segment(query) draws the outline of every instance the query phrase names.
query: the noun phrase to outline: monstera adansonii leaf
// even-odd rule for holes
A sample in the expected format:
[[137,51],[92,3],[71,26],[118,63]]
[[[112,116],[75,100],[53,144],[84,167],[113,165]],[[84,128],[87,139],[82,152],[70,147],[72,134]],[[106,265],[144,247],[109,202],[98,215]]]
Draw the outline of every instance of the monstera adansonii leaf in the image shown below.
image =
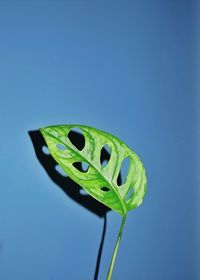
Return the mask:
[[[118,138],[109,133],[84,125],[58,125],[54,126],[50,126],[40,129],[49,149],[50,153],[56,161],[68,175],[77,183],[85,189],[85,191],[99,201],[123,216],[122,224],[120,230],[110,266],[107,276],[107,280],[111,279],[113,269],[117,252],[124,226],[127,212],[137,207],[141,204],[146,192],[146,178],[144,166],[138,156],[124,143]],[[84,137],[85,145],[82,147],[74,145],[70,139],[70,132],[79,129]],[[129,162],[129,166],[125,180],[122,184],[118,184],[118,179],[122,165],[128,157]],[[106,145],[109,147],[110,153],[110,157],[106,165],[101,163],[101,154],[102,150]],[[77,168],[81,166],[82,164],[82,168]]]
[[[121,140],[109,133],[104,132],[88,126],[80,125],[57,125],[40,129],[45,139],[51,154],[56,161],[62,168],[74,181],[80,185],[92,196],[96,199],[123,216],[125,216],[128,211],[137,207],[141,204],[146,191],[146,181],[145,170],[141,161],[137,155],[126,145]],[[72,144],[68,136],[70,131],[77,128],[80,129],[85,139],[85,145],[82,150],[80,150]],[[129,168],[125,182],[119,186],[117,181],[123,161],[127,158],[129,158]],[[106,166],[103,166],[100,161],[101,151],[106,144],[110,149],[110,158]],[[81,170],[77,168],[78,163],[84,164],[86,170]]]

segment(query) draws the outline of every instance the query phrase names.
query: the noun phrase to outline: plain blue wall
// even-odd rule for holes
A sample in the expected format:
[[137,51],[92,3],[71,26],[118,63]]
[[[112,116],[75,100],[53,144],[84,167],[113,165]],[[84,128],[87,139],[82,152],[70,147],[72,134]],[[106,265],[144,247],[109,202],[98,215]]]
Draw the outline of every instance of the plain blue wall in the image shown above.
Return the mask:
[[[196,136],[197,130],[195,84],[195,7],[192,1],[69,1],[9,1],[0,1],[0,125],[1,129],[0,160],[1,171],[0,182],[0,280],[7,280],[93,280],[97,254],[104,221],[77,204],[63,193],[50,179],[36,158],[33,147],[27,132],[50,124],[78,123],[87,124],[112,133],[124,140],[141,157],[147,170],[148,182],[148,193],[141,207],[129,213],[112,280],[189,280],[197,280],[198,245],[197,236],[197,149]],[[104,280],[121,220],[118,214],[109,211],[106,237],[100,271],[99,280]]]

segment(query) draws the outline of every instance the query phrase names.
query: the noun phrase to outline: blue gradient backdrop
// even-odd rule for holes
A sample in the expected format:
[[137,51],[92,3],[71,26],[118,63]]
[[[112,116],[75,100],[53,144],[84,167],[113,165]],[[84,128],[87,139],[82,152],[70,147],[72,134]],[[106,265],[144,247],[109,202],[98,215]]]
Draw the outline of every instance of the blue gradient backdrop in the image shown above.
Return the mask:
[[[197,195],[197,149],[196,136],[197,130],[195,84],[195,3],[190,1],[20,1],[0,1],[0,125],[1,129],[0,148],[0,280],[93,280],[97,254],[104,221],[80,206],[64,194],[49,178],[37,160],[27,131],[52,124],[79,123],[91,125],[117,135],[139,154],[146,167],[148,179],[148,193],[141,207],[129,213],[112,280],[194,280],[198,280]],[[99,276],[99,280],[104,280],[121,220],[115,212],[109,212],[107,232]]]

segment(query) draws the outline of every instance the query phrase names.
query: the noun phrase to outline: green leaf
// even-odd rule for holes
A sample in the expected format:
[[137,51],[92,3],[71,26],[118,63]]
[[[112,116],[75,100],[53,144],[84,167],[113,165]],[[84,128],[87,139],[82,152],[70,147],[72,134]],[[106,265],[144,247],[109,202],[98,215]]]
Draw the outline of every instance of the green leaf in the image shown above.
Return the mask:
[[[137,207],[141,204],[146,191],[146,179],[144,166],[138,156],[124,143],[121,140],[109,133],[104,132],[88,126],[80,125],[58,125],[56,126],[50,126],[40,129],[41,132],[46,141],[48,147],[51,154],[57,162],[63,169],[74,181],[80,185],[92,196],[96,199],[117,212],[123,216],[125,216],[128,211]],[[74,146],[69,137],[70,130],[77,129],[80,129],[85,139],[85,146],[81,149]],[[118,186],[118,178],[123,161],[128,158],[129,160],[129,166],[126,178],[122,185]],[[100,163],[101,152],[104,145],[108,145],[110,152],[110,158],[106,166]],[[79,163],[85,165],[89,168],[80,170],[77,167]]]

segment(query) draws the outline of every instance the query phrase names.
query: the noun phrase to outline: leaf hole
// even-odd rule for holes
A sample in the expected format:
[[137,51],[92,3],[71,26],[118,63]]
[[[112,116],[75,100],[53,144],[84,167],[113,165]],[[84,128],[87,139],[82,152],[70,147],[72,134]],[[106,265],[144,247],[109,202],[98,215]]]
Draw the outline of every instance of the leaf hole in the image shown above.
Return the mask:
[[117,185],[120,186],[126,183],[126,181],[127,177],[130,164],[130,157],[126,157],[122,162],[119,174],[117,180]]
[[55,167],[55,169],[58,173],[64,177],[67,177],[67,175],[65,171],[63,169],[58,163]]
[[109,145],[107,144],[105,144],[102,148],[101,150],[100,159],[101,166],[104,167],[107,165],[110,159],[111,154]]
[[70,141],[77,149],[81,151],[85,146],[85,138],[81,129],[77,128],[75,128],[71,129],[68,133],[68,137]]
[[44,145],[43,147],[42,145],[42,152],[46,155],[50,155],[50,153],[48,147]]
[[128,192],[125,198],[126,202],[127,201],[131,198],[134,193],[134,189],[132,187]]
[[85,162],[74,162],[73,165],[78,171],[85,173],[87,172],[89,168],[89,164]]
[[110,190],[110,188],[106,187],[102,187],[101,190],[105,192],[111,191]]
[[67,150],[67,147],[62,144],[58,143],[56,146],[59,150],[63,150],[61,151]]

